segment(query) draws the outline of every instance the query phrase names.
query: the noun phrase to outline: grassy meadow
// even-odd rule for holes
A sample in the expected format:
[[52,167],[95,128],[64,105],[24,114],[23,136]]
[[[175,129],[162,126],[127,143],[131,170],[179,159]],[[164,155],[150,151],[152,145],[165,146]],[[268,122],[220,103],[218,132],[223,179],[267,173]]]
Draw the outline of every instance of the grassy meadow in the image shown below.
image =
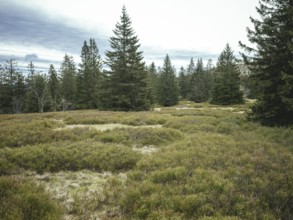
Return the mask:
[[0,219],[25,219],[29,220],[40,219],[197,219],[203,220],[222,219],[232,220],[241,219],[293,219],[293,128],[267,127],[246,120],[245,114],[249,109],[249,104],[222,107],[205,103],[200,104],[183,101],[175,107],[162,108],[158,111],[138,112],[108,112],[93,110],[10,115],[0,115]]

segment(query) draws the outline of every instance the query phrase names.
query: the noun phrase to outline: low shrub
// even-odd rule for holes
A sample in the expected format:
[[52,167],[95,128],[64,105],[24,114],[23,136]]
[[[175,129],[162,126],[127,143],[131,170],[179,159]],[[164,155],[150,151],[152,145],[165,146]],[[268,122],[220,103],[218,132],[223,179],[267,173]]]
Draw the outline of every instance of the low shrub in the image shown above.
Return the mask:
[[128,170],[134,167],[140,158],[140,154],[125,146],[121,145],[116,145],[96,143],[79,142],[73,143],[66,142],[64,143],[56,143],[31,146],[27,146],[23,148],[5,149],[0,150],[0,174],[11,174],[21,170],[21,169],[38,171],[39,173],[46,172],[55,172],[63,170],[70,170],[74,171],[79,170],[86,169],[94,171],[107,171],[118,172]]
[[56,204],[44,190],[43,188],[34,184],[34,183],[23,180],[11,178],[12,177],[5,177],[1,176],[0,179],[0,219],[7,220],[55,220],[62,219],[62,211],[60,205]]

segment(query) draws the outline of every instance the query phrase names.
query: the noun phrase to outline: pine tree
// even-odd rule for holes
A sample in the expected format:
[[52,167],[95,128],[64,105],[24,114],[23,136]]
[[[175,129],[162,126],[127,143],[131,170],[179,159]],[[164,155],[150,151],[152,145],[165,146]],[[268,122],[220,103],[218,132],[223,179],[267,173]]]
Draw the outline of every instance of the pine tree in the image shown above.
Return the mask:
[[158,76],[156,67],[154,62],[152,62],[150,66],[147,68],[148,78],[148,83],[150,94],[150,103],[153,104],[156,102],[157,102],[157,90]]
[[164,60],[164,64],[162,70],[160,74],[158,86],[158,94],[159,104],[160,104],[164,106],[169,106],[176,105],[178,102],[178,97],[179,93],[176,79],[175,70],[172,66],[170,58],[169,58],[168,54],[167,54]]
[[57,111],[58,107],[59,106],[61,101],[60,88],[60,83],[58,77],[57,72],[55,69],[53,64],[51,64],[49,68],[48,75],[49,78],[48,83],[49,92],[51,100],[51,107],[52,111]]
[[248,29],[248,39],[254,46],[250,47],[245,45],[240,42],[240,45],[246,50],[247,54],[243,56],[245,63],[250,69],[252,73],[252,79],[257,85],[259,92],[258,100],[252,108],[252,111],[249,117],[266,125],[286,125],[293,124],[293,36],[293,0],[279,1],[281,0],[260,0],[260,6],[256,9],[260,16],[259,20],[251,18],[251,21],[254,25],[254,30]]
[[24,78],[21,72],[20,73],[17,67],[17,63],[14,59],[10,59],[3,65],[5,66],[1,68],[1,82],[0,87],[1,85],[0,92],[1,90],[0,99],[0,112],[5,113],[18,113],[22,112],[24,103],[24,93],[25,87],[24,82]]
[[179,77],[178,81],[179,85],[179,92],[182,99],[187,99],[189,94],[189,83],[190,85],[189,81],[190,77],[187,75],[187,71],[183,68],[185,67],[181,67],[179,73]]
[[26,78],[26,85],[25,102],[25,112],[37,112],[38,110],[38,102],[36,98],[30,88],[30,82],[31,82],[33,77],[36,75],[36,71],[33,63],[30,61],[27,67],[27,70],[28,74]]
[[77,79],[76,67],[72,56],[65,54],[63,62],[61,63],[60,72],[61,80],[60,78],[61,84],[61,93],[63,109],[64,110],[70,109],[75,107],[77,94],[77,88],[76,77]]
[[12,102],[13,110],[14,113],[22,113],[23,111],[25,100],[25,82],[24,77],[21,72],[17,72],[16,75],[15,89],[14,92],[15,92],[14,95]]
[[77,80],[78,92],[77,97],[78,95],[78,100],[80,107],[87,108],[99,108],[99,101],[101,82],[101,75],[102,61],[99,52],[98,48],[94,39],[90,39],[88,44],[86,40],[82,48],[81,57],[81,62]]
[[196,67],[194,71],[191,76],[190,83],[190,91],[189,98],[191,101],[198,102],[204,102],[208,100],[209,96],[209,88],[210,90],[209,84],[210,84],[208,75],[206,71],[204,70],[203,63],[202,59],[200,57],[197,62]]
[[131,21],[124,6],[122,10],[122,15],[120,18],[120,23],[118,22],[114,31],[114,36],[110,38],[110,45],[113,51],[106,51],[106,64],[110,67],[110,71],[108,71],[107,89],[107,93],[104,97],[103,103],[105,108],[116,110],[128,111],[133,110],[147,110],[150,106],[150,100],[149,89],[147,83],[147,74],[143,60],[142,52],[139,51],[140,43],[131,25]]
[[240,76],[239,78],[240,72],[235,57],[232,50],[228,43],[223,51],[219,56],[215,72],[214,77],[213,87],[211,93],[211,103],[216,104],[224,105],[235,104],[243,103],[243,95],[240,89]]

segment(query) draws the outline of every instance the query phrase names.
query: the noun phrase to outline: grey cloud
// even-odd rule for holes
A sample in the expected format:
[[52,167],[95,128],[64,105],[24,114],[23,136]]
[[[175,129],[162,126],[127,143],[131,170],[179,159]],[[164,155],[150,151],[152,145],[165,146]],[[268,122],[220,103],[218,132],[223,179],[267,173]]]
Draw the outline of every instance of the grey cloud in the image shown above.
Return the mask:
[[[52,49],[72,54],[79,55],[84,41],[90,38],[95,38],[97,44],[101,54],[108,48],[108,40],[100,36],[93,36],[93,34],[87,31],[72,27],[67,26],[61,22],[63,21],[57,22],[49,19],[39,12],[31,9],[21,7],[13,2],[4,1],[0,1],[0,42],[9,44],[12,43],[16,45],[28,46],[28,48],[33,45],[39,45],[48,49]],[[0,62],[2,65],[5,61],[13,58],[18,62],[20,70],[26,71],[27,64],[29,61],[33,61],[36,67],[40,70],[46,72],[49,67],[52,63],[58,67],[62,61],[38,59],[38,51],[27,51],[27,55],[23,57],[13,53],[12,51],[10,56],[2,54],[0,49]]]
[[47,18],[39,12],[29,9],[20,7],[12,3],[10,4],[6,2],[5,4],[0,3],[0,41],[5,42],[17,42],[18,44],[27,45],[31,44],[40,45],[50,49],[54,49],[76,54],[79,54],[84,40],[88,40],[89,38],[94,37],[100,50],[104,50],[108,40],[94,36],[86,31],[72,27],[67,26],[60,22],[53,21]]
[[38,60],[39,59],[37,55],[38,54],[28,54],[24,57],[25,61],[31,61]]
[[[93,34],[87,31],[78,28],[74,28],[74,23],[70,27],[66,25],[61,21],[57,22],[44,16],[40,11],[36,11],[32,9],[24,8],[14,3],[8,1],[0,1],[0,42],[7,43],[13,42],[19,45],[29,46],[30,45],[40,45],[49,49],[54,49],[68,53],[79,55],[82,47],[83,41],[93,37],[96,41],[102,57],[104,57],[104,52],[109,49],[108,37],[101,36],[93,36]],[[184,61],[184,63],[188,62],[192,56],[195,60],[198,58],[217,60],[218,54],[211,54],[190,50],[166,50],[149,47],[143,47],[143,44],[140,50],[143,50],[145,59],[149,61],[159,62],[162,63],[167,53],[168,53],[172,61]],[[38,59],[38,51],[27,51],[27,56],[23,57],[13,57],[17,60],[19,60],[24,63],[28,63],[29,61],[38,62],[44,64],[49,64],[53,63],[58,65],[62,60],[60,62]],[[1,47],[0,50],[0,62],[2,63],[11,58],[11,57],[1,55]],[[38,66],[37,63],[34,65]]]

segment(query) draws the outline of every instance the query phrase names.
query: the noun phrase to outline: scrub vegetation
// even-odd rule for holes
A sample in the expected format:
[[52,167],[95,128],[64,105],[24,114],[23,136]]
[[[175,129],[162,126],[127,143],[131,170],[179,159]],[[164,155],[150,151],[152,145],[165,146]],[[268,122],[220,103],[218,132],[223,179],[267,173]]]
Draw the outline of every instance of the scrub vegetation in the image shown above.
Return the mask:
[[[246,112],[249,112],[249,103],[224,107],[210,104],[182,101],[175,107],[163,107],[158,111],[136,112],[106,112],[94,110],[10,115],[0,115],[0,202],[0,219],[175,219],[291,219],[293,215],[293,133],[292,127],[266,127],[246,119]],[[129,125],[106,130],[95,129],[90,126],[108,125]]]

